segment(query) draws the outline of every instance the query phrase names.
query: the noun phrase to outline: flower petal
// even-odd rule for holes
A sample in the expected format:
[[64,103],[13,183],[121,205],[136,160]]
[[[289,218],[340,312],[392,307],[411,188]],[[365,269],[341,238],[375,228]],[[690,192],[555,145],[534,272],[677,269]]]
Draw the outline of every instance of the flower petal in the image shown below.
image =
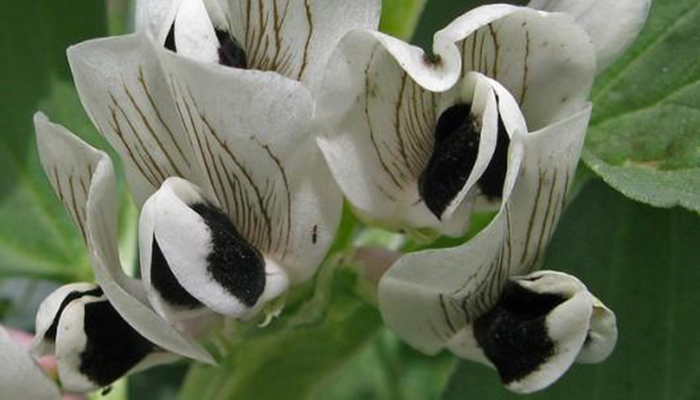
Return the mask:
[[[531,130],[536,130],[569,116],[578,111],[588,98],[595,70],[595,54],[587,34],[568,15],[543,13],[526,8],[511,8],[505,13],[502,4],[477,8],[454,21],[435,36],[435,51],[457,43],[461,53],[463,74],[467,71],[478,71],[501,83],[517,100]],[[499,18],[489,20],[483,16],[500,11]],[[482,25],[474,24],[477,19]]]
[[215,63],[219,61],[219,42],[213,25],[206,8],[202,0],[185,0],[182,3],[175,19],[174,32],[175,45],[178,53],[196,60],[204,62],[211,62]]
[[583,284],[573,276],[552,271],[540,271],[526,276],[513,278],[508,281],[496,305],[457,334],[448,344],[448,348],[460,357],[477,361],[496,368],[504,384],[511,390],[521,393],[530,393],[549,386],[565,373],[576,359],[590,336],[589,332],[594,316],[594,298]]
[[119,260],[116,227],[116,193],[113,165],[106,154],[93,148],[59,125],[51,123],[42,113],[36,113],[35,118],[39,152],[43,167],[54,189],[86,239],[96,279],[116,309],[138,332],[165,349],[205,362],[212,362],[211,356],[200,346],[182,336],[148,306],[148,299],[140,282],[125,275]]
[[204,198],[197,187],[179,178],[170,178],[145,204],[140,227],[143,282],[153,288],[149,294],[158,310],[173,315],[181,311],[185,319],[204,304],[213,311],[237,318],[244,318],[254,313],[267,300],[272,299],[271,292],[278,295],[287,289],[287,279],[260,252],[241,237],[227,215],[222,212],[216,203]]
[[45,374],[37,363],[21,345],[12,338],[5,328],[0,325],[0,365],[5,366],[0,373],[0,399],[25,399],[48,400],[57,400],[61,398],[57,385]]
[[593,307],[593,314],[591,318],[591,323],[586,341],[575,362],[588,364],[602,362],[611,354],[617,342],[618,334],[615,314],[598,299],[592,295]]
[[378,29],[381,2],[377,0],[301,0],[229,0],[229,22],[233,35],[242,45],[247,55],[249,67],[256,69],[274,71],[293,79],[300,80],[313,89],[320,81],[320,77],[331,53],[341,38],[347,33],[356,29]]
[[309,91],[300,83],[269,72],[235,70],[217,65],[199,63],[165,51],[160,51],[164,65],[171,73],[173,91],[186,129],[196,147],[196,153],[213,189],[214,195],[241,235],[268,259],[273,261],[286,271],[292,284],[310,278],[319,265],[335,235],[342,207],[341,197],[315,143],[312,121],[313,102]]
[[586,31],[590,36],[596,51],[597,63],[597,73],[601,72],[609,66],[631,45],[643,27],[651,7],[651,0],[532,0],[527,6],[538,9],[553,12],[563,12],[572,16]]
[[[330,65],[318,105],[318,116],[328,136],[319,139],[319,145],[340,187],[360,215],[367,219],[390,228],[433,228],[444,234],[459,236],[465,232],[469,214],[462,211],[470,208],[471,200],[465,202],[468,193],[487,167],[496,145],[498,122],[495,94],[488,80],[480,74],[466,76],[461,85],[446,93],[435,93],[424,89],[382,48],[375,45],[376,34],[357,31],[345,38]],[[477,128],[462,128],[467,116]],[[449,132],[440,133],[441,126],[450,126]],[[466,146],[478,145],[470,155]],[[464,132],[456,135],[452,132],[460,129]],[[438,144],[435,137],[445,137]],[[458,207],[460,215],[452,216]]]
[[86,392],[107,386],[132,371],[175,360],[175,356],[165,354],[131,327],[119,314],[102,294],[98,296],[85,296],[72,300],[58,317],[59,318],[56,340],[56,356],[59,376],[63,387],[72,392]]
[[101,296],[102,292],[98,285],[91,283],[75,283],[62,286],[53,292],[46,298],[41,303],[36,316],[35,331],[35,335],[32,347],[32,352],[35,356],[40,357],[54,353],[55,349],[55,342],[59,320],[60,316],[69,303],[78,298],[89,295],[94,296]]
[[99,131],[119,153],[127,166],[132,190],[139,205],[158,188],[163,181],[171,176],[180,176],[203,185],[203,181],[197,165],[191,161],[192,149],[181,125],[157,58],[152,51],[152,46],[145,34],[136,34],[127,36],[93,40],[68,48],[68,56],[81,100]]
[[180,6],[181,0],[137,0],[135,3],[135,24],[136,32],[142,32],[147,34],[159,43],[164,43]]
[[454,248],[413,253],[402,257],[380,281],[379,290],[380,309],[387,324],[406,342],[427,353],[434,353],[440,350],[447,340],[463,326],[487,312],[496,302],[508,277],[530,272],[546,246],[562,210],[565,197],[578,162],[590,113],[590,105],[573,117],[524,136],[517,133],[511,139],[501,208],[494,220],[477,236],[463,245]]

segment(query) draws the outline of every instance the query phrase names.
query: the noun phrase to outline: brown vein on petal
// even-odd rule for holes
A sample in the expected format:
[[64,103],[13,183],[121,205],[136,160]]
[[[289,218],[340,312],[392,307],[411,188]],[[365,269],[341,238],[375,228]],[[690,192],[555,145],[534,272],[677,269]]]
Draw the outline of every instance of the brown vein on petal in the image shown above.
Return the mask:
[[65,200],[61,183],[58,172],[58,169],[56,165],[54,165],[53,172],[54,173],[55,187],[57,194],[59,198],[62,203],[67,205]]
[[494,47],[494,64],[492,70],[492,78],[497,80],[499,60],[500,45],[492,22],[488,26],[488,27],[492,40]]
[[526,98],[528,90],[529,84],[528,86],[529,72],[529,66],[528,62],[530,53],[530,47],[531,43],[529,30],[525,29],[525,34],[526,42],[524,59],[523,64],[523,76],[522,89],[521,89],[519,105],[522,108]]
[[[141,163],[135,156],[134,151],[124,137],[124,133],[119,122],[116,111],[113,106],[108,106],[110,110],[110,114],[112,121],[111,123],[108,122],[115,134],[120,140],[122,144],[127,151],[128,156],[144,178],[154,187],[158,187],[157,182],[157,177],[149,176]],[[116,103],[116,100],[112,97],[112,101]]]
[[[110,97],[114,105],[121,114],[126,121],[133,135],[136,139],[141,148],[145,150],[146,155],[150,164],[150,167],[158,173],[157,181],[161,182],[165,180],[166,176],[155,161],[151,155],[147,150],[148,148],[143,141],[141,137],[131,121],[125,111],[122,107],[117,101],[113,94],[110,92]],[[160,185],[156,184],[154,186],[158,187]]]
[[305,0],[305,4],[306,16],[309,28],[306,41],[304,47],[301,67],[298,74],[297,79],[301,80],[304,73],[308,65],[308,60],[311,41],[313,35],[314,29],[313,17],[309,0]]
[[84,239],[87,243],[87,237],[83,221],[80,214],[78,209],[74,186],[73,181],[74,176],[71,173],[68,177],[68,185],[70,189],[70,194],[71,198],[70,207],[74,216],[76,224],[77,224]]
[[402,185],[390,169],[387,163],[384,159],[382,153],[379,148],[372,123],[369,107],[370,101],[370,81],[369,72],[373,63],[377,48],[376,44],[373,51],[364,73],[365,73],[365,105],[364,110],[369,129],[370,139],[381,166],[383,170],[387,173],[398,190],[402,189]]
[[550,185],[550,189],[547,198],[547,204],[545,208],[545,213],[542,220],[541,227],[536,248],[534,256],[527,269],[529,272],[541,254],[543,250],[544,240],[545,234],[552,210],[552,205],[555,201],[554,197],[555,189],[557,185],[558,178],[559,174],[556,168],[553,172]]
[[205,115],[200,112],[199,117],[203,122],[207,129],[218,144],[225,152],[243,175],[251,189],[252,189],[256,198],[261,213],[260,217],[262,217],[268,238],[272,239],[272,230],[271,219],[264,204],[264,199],[260,192],[251,175],[228,146],[226,142],[221,139],[215,129],[209,123]]
[[443,294],[439,294],[438,299],[439,297],[439,303],[447,325],[452,333],[456,333],[457,331],[450,318],[450,316],[445,303],[445,298]]
[[394,123],[395,134],[399,145],[399,153],[405,164],[408,164],[408,158],[404,142],[402,136],[401,117],[401,113],[404,102],[404,99],[403,99],[408,77],[408,74],[404,71],[402,74],[401,83],[398,96],[395,110]]
[[[143,111],[138,104],[130,91],[127,86],[123,84],[123,89],[133,107],[139,115],[144,125],[159,148],[160,148],[161,152],[166,158],[171,167],[175,174],[181,177],[184,176],[177,166],[177,165],[172,159],[168,151],[167,151],[160,138],[153,128],[150,122]],[[152,161],[155,163],[155,160]]]
[[291,206],[292,201],[291,198],[290,186],[286,172],[281,163],[279,158],[274,154],[269,146],[258,142],[259,145],[264,149],[275,164],[282,178],[285,190],[286,200],[286,217],[286,229],[282,229],[282,232],[286,231],[286,235],[283,249],[282,258],[286,257],[287,252],[290,240],[292,222],[291,219],[292,215]]
[[138,75],[137,76],[138,81],[146,97],[158,120],[168,134],[169,137],[183,161],[184,161],[188,168],[192,168],[188,158],[185,154],[169,125],[167,124],[155,102],[153,97],[150,92],[145,79],[145,75],[143,70],[143,66],[140,66]]
[[524,249],[523,253],[520,260],[520,263],[523,264],[528,257],[530,240],[532,235],[532,231],[534,227],[534,223],[538,212],[539,203],[541,194],[543,187],[544,173],[541,169],[539,172],[537,187],[537,192],[530,216]]

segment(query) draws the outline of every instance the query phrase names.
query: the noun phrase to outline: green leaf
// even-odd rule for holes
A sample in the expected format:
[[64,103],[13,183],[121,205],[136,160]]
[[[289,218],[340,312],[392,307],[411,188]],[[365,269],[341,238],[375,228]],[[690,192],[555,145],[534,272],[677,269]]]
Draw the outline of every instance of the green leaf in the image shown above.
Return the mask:
[[366,304],[354,294],[359,280],[351,268],[336,269],[333,262],[329,262],[317,278],[318,286],[314,297],[298,306],[287,307],[280,318],[267,327],[261,328],[247,324],[239,336],[236,331],[226,339],[235,343],[227,345],[231,352],[216,366],[195,365],[189,373],[180,396],[180,400],[269,399],[285,398],[294,399],[309,398],[320,384],[323,378],[334,372],[376,334],[381,325],[381,319],[377,310]]
[[696,55],[700,44],[700,4],[695,0],[653,1],[651,13],[646,26],[636,43],[622,59],[598,79],[593,93],[594,111],[586,145],[588,151],[583,157],[589,166],[609,184],[629,197],[659,207],[681,206],[700,212],[700,75],[700,58]]
[[[578,276],[591,291],[616,313],[620,335],[616,349],[609,359],[599,365],[574,365],[560,381],[550,388],[530,397],[536,399],[602,400],[613,399],[686,400],[697,399],[700,392],[700,321],[697,317],[697,306],[700,302],[697,284],[700,280],[699,259],[700,218],[680,208],[658,209],[630,201],[597,180],[586,187],[564,215],[547,253],[545,268],[564,271]],[[518,395],[508,393],[501,385],[495,372],[481,365],[463,362],[455,373],[445,393],[444,399],[523,399]]]
[[411,38],[415,29],[426,2],[426,0],[382,0],[382,12],[380,30],[393,36],[406,40]]
[[106,27],[104,3],[91,0],[75,0],[67,4],[51,1],[28,0],[5,2],[0,20],[0,83],[3,98],[0,116],[0,208],[0,279],[15,276],[39,277],[67,281],[88,277],[87,258],[82,240],[68,218],[45,178],[37,156],[31,115],[39,108],[44,108],[59,120],[78,132],[90,132],[89,124],[71,84],[67,83],[70,75],[64,51],[68,45],[90,37],[103,35]]

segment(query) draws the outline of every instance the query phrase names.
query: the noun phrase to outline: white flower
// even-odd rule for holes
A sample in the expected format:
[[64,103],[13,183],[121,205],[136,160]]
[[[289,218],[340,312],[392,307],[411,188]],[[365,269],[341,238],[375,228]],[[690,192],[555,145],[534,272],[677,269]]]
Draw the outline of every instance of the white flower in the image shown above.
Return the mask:
[[137,34],[88,41],[69,48],[68,57],[80,98],[95,126],[122,157],[130,189],[141,210],[139,229],[141,281],[126,275],[119,260],[116,236],[114,170],[108,157],[38,113],[35,119],[41,161],[48,178],[86,240],[98,284],[117,312],[140,334],[161,349],[209,363],[213,359],[183,327],[195,317],[219,315],[242,319],[254,315],[263,305],[314,274],[335,235],[342,206],[341,197],[315,143],[314,98],[312,94],[333,47],[344,34],[355,28],[377,28],[379,1],[221,1],[139,1],[137,8]]
[[[579,8],[571,11],[589,32],[568,15],[505,5],[484,6],[465,14],[436,34],[431,57],[421,50],[378,32],[360,31],[349,34],[341,42],[329,66],[318,106],[330,132],[318,142],[343,193],[363,218],[400,230],[429,229],[457,237],[464,233],[474,206],[497,204],[499,213],[477,237],[455,248],[414,253],[400,258],[383,277],[379,285],[379,305],[386,324],[406,342],[429,355],[448,348],[460,356],[483,361],[497,368],[508,388],[521,392],[536,391],[554,382],[579,356],[589,361],[600,361],[610,353],[617,335],[613,316],[574,278],[555,273],[531,274],[558,221],[580,156],[591,109],[587,99],[597,67],[595,55],[618,54],[639,29],[648,9],[633,2],[626,2],[609,15],[600,11],[585,13]],[[523,287],[536,300],[553,294],[563,299],[550,307],[528,309],[508,326],[487,319],[508,304],[514,287]],[[507,343],[488,333],[470,341],[475,326],[504,330],[500,333],[523,343],[522,354],[510,354]],[[529,313],[536,313],[541,331],[515,338],[520,328],[527,327]],[[625,28],[602,30],[601,18],[620,16]],[[607,326],[596,340],[588,335],[590,327]],[[538,352],[537,339],[549,345],[546,353]],[[545,277],[535,286],[524,283]],[[524,361],[514,374],[511,366]]]

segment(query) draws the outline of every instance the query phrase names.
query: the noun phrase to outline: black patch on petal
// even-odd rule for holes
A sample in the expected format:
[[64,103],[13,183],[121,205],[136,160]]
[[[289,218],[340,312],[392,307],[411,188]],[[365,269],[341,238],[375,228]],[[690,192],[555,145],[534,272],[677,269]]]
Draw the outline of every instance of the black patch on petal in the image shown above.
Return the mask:
[[86,296],[90,296],[99,297],[103,295],[103,290],[99,287],[92,290],[82,292],[78,291],[74,291],[69,293],[63,300],[60,305],[53,319],[51,324],[45,334],[45,338],[52,341],[55,341],[57,332],[57,328],[62,314],[66,307],[73,301],[81,298]]
[[244,304],[249,307],[253,306],[264,291],[266,280],[264,259],[260,252],[240,235],[227,215],[212,205],[201,203],[190,206],[196,212],[203,218],[212,234],[212,250],[207,259],[208,263],[207,268],[213,279]]
[[152,285],[158,292],[163,299],[174,306],[192,309],[201,307],[202,303],[185,290],[174,275],[165,258],[154,235],[153,239],[151,265],[151,281]]
[[215,29],[216,35],[220,45],[218,50],[219,58],[219,63],[226,66],[245,69],[247,68],[247,57],[245,52],[241,46],[229,32],[219,29]]
[[109,302],[107,300],[85,304],[84,329],[87,340],[85,348],[80,357],[79,371],[91,381],[100,386],[105,386],[109,385],[124,375],[141,361],[150,353],[156,349],[154,345],[138,333],[125,321],[121,317]]
[[471,105],[465,104],[459,104],[446,109],[438,120],[435,132],[435,143],[433,153],[425,169],[419,179],[419,192],[427,207],[439,218],[450,203],[463,187],[467,180],[473,168],[477,158],[480,138],[480,132],[471,113]]
[[560,304],[564,302],[565,298],[559,295],[551,294],[539,294],[528,290],[511,281],[507,281],[497,305],[474,323],[474,335],[479,345],[488,359],[495,365],[504,384],[508,384],[522,379],[534,372],[554,354],[554,344],[548,335],[546,323],[547,314]]
[[170,28],[165,41],[164,46],[165,48],[174,52],[177,52],[177,49],[175,39],[175,24],[173,23]]
[[489,199],[500,198],[502,197],[508,162],[508,152],[510,140],[500,115],[498,121],[498,126],[497,143],[495,151],[486,169],[480,178],[478,184],[482,191]]

